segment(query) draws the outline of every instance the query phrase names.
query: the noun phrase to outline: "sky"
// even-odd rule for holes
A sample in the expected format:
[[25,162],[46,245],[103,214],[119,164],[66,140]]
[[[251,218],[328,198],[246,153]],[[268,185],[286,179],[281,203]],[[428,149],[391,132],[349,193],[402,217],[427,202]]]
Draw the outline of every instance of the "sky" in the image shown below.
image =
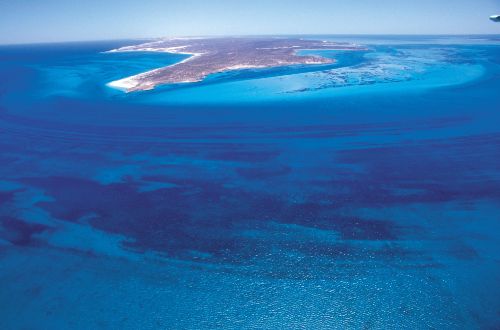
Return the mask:
[[143,38],[169,36],[250,35],[301,34],[500,34],[500,23],[491,22],[487,17],[500,13],[500,0],[292,0],[94,0],[0,0],[0,44],[18,43]]

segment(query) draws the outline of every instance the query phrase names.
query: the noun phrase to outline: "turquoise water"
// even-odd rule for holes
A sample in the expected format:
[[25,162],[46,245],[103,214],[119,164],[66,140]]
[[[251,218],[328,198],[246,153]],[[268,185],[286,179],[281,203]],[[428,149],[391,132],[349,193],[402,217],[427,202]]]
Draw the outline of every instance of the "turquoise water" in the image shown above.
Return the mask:
[[182,55],[102,52],[138,41],[12,46],[0,47],[0,177],[0,329],[139,329],[250,329],[428,329],[495,329],[500,327],[500,254],[500,92],[500,37],[472,37],[316,36],[321,38],[366,44],[366,52],[320,52],[338,60],[334,65],[242,71],[211,76],[207,81],[190,85],[164,86],[152,91],[128,94],[105,86],[111,81],[186,59]]

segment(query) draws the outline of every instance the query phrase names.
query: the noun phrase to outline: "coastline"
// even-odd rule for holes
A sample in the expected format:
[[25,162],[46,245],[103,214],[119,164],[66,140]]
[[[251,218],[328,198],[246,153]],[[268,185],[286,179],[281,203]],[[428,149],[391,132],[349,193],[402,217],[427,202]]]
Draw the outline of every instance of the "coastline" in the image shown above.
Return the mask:
[[[136,87],[141,84],[143,87],[140,89],[145,91],[154,89],[157,85],[152,83],[149,87],[140,81],[142,78],[146,78],[160,70],[171,68],[181,64],[186,63],[203,54],[199,53],[178,53],[166,52],[164,53],[178,54],[193,55],[190,57],[177,63],[167,66],[151,70],[107,83],[106,86],[128,93],[133,92]],[[264,66],[266,65],[233,65],[212,73],[211,74],[250,69],[258,69],[273,68],[293,65],[294,64],[285,64]],[[311,65],[332,64],[337,61],[334,59],[329,59],[329,63],[309,61],[298,64]],[[198,79],[179,81],[176,83],[193,83],[203,81],[206,77]],[[132,51],[121,51],[124,52],[134,52]]]
[[[166,53],[184,55],[191,55],[191,56],[179,62],[163,67],[158,68],[116,80],[106,83],[106,86],[115,89],[128,93],[132,91],[132,89],[140,84],[140,78],[144,78],[161,70],[167,68],[171,68],[181,64],[185,63],[194,59],[202,55],[202,53],[176,52],[160,50],[122,50],[116,49],[105,52],[105,53],[128,52],[132,52],[149,51]],[[145,88],[141,90],[149,90],[154,89],[154,85],[150,88]]]
[[[202,39],[187,39],[194,42],[182,43],[183,39],[176,39],[160,40],[155,42],[138,45],[133,45],[111,50],[104,53],[129,52],[157,52],[175,54],[189,55],[191,56],[177,63],[109,82],[107,86],[127,93],[135,91],[154,89],[157,85],[172,84],[193,83],[203,81],[208,75],[248,69],[259,69],[283,67],[298,65],[323,65],[335,63],[336,59],[315,55],[300,55],[299,51],[310,50],[360,50],[360,46],[354,45],[339,44],[332,42],[296,39],[263,39],[241,38],[215,39]],[[195,63],[187,65],[182,64],[195,61]]]

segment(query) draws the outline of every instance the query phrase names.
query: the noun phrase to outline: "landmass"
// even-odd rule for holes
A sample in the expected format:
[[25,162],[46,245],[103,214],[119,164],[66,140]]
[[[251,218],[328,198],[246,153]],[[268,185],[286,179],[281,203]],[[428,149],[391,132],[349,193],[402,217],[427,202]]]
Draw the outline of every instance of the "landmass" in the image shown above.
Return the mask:
[[156,69],[108,83],[109,86],[129,92],[153,89],[157,86],[167,84],[193,83],[201,81],[211,74],[244,69],[267,68],[296,65],[321,65],[334,63],[334,59],[313,55],[299,55],[297,51],[306,50],[361,50],[360,46],[344,43],[296,38],[278,38],[223,37],[219,38],[177,38],[163,39],[147,43],[110,50],[109,52],[132,52],[136,51],[161,52],[192,55],[184,61],[169,66]]

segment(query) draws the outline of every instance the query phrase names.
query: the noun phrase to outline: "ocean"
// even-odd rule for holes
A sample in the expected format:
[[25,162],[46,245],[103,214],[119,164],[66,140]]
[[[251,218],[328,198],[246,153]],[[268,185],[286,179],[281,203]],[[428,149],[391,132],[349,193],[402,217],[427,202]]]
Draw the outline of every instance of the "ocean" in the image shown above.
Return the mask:
[[125,93],[106,86],[111,81],[184,60],[184,55],[149,53],[103,53],[108,50],[142,42],[136,40],[50,44],[0,46],[0,329],[499,329],[500,320],[500,36],[308,36],[314,38],[352,42],[367,46],[364,51],[309,51],[305,52],[337,59],[335,65],[240,71],[214,75],[199,83],[160,87],[152,91]]

